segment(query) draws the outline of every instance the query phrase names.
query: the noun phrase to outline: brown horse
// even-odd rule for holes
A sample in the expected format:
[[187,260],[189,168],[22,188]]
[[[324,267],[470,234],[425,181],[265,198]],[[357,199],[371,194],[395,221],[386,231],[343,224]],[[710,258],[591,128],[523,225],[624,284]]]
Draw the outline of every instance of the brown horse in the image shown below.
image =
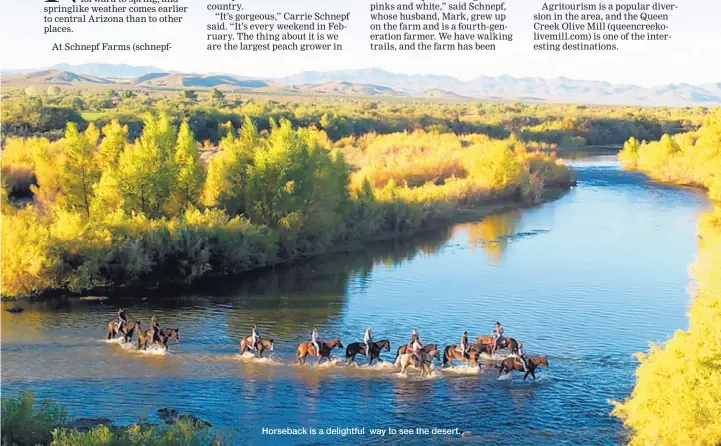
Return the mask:
[[[427,344],[421,349],[422,353],[426,353],[427,354],[433,351],[439,350],[437,344]],[[407,353],[407,350],[408,344],[402,344],[397,350],[397,354],[395,360],[394,358],[394,362],[397,361],[397,360],[399,356]]]
[[467,362],[471,366],[478,366],[480,369],[480,364],[478,361],[478,353],[475,349],[471,348],[468,353],[462,353],[457,350],[458,346],[453,344],[445,347],[443,355],[443,366],[452,366],[453,359],[463,362]]
[[123,335],[124,342],[131,342],[134,331],[140,327],[140,321],[129,321],[125,324],[121,330],[118,330],[119,323],[117,319],[113,319],[107,323],[107,340],[113,339],[119,334]]
[[514,370],[522,372],[525,372],[523,379],[525,380],[529,374],[532,376],[535,382],[535,371],[541,364],[547,368],[548,368],[547,356],[539,356],[527,359],[527,366],[525,370],[519,358],[511,357],[504,359],[501,364],[499,372],[499,377],[505,370],[506,374],[510,374]]
[[242,339],[241,338],[239,349],[241,355],[248,351],[258,352],[261,359],[265,350],[273,351],[274,345],[273,339],[259,339],[258,344],[257,350],[253,349],[252,342],[252,336],[248,336]]
[[[509,350],[510,354],[518,354],[518,342],[513,338],[501,337],[498,341],[496,350],[505,348]],[[489,354],[492,349],[493,337],[491,336],[479,336],[475,339],[476,344],[486,344],[489,348]]]
[[[335,348],[344,348],[344,347],[339,339],[335,339],[328,342],[318,341],[320,349],[320,353],[316,365],[320,363],[323,358],[326,358],[330,362],[331,351]],[[297,359],[299,364],[305,364],[307,355],[317,356],[316,349],[311,341],[307,341],[298,345],[297,350]]]

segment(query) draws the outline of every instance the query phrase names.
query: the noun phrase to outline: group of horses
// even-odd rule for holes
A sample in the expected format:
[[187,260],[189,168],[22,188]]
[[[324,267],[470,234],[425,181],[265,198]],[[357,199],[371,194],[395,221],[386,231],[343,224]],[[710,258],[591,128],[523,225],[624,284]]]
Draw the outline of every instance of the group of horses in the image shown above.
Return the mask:
[[[527,358],[525,368],[518,355],[518,342],[512,338],[501,338],[496,341],[496,347],[492,348],[494,340],[491,336],[479,336],[465,351],[455,344],[447,345],[441,353],[437,344],[427,344],[416,354],[410,351],[409,344],[401,345],[397,350],[394,366],[399,367],[404,374],[410,365],[420,369],[422,376],[430,375],[433,361],[442,361],[444,367],[452,365],[454,360],[466,363],[470,366],[481,368],[480,360],[482,353],[491,356],[496,350],[507,349],[511,355],[502,360],[499,370],[499,376],[504,373],[508,374],[515,370],[524,373],[524,381],[529,375],[535,380],[535,371],[540,366],[548,367],[547,356]],[[131,343],[133,336],[137,331],[137,350],[145,349],[155,342],[167,350],[167,343],[170,338],[180,343],[179,329],[164,328],[159,329],[155,338],[151,329],[144,330],[140,320],[128,322],[121,327],[115,318],[107,323],[107,339],[109,340],[121,335],[126,343]],[[306,341],[299,344],[296,349],[296,359],[299,364],[305,364],[308,355],[317,357],[316,364],[320,364],[322,359],[331,360],[331,353],[335,348],[344,349],[341,339],[334,339],[327,342],[318,340],[319,353],[312,341]],[[370,343],[368,352],[364,342],[354,342],[345,347],[345,355],[346,363],[355,363],[356,356],[360,354],[367,357],[371,366],[374,360],[383,362],[380,356],[383,351],[390,352],[391,346],[389,339]],[[273,352],[274,340],[260,338],[254,347],[251,335],[241,339],[239,347],[240,353],[252,352],[262,358],[265,351]]]
[[[441,354],[437,344],[426,344],[417,355],[410,352],[408,344],[401,345],[397,350],[394,366],[401,368],[401,373],[405,373],[409,365],[421,369],[421,376],[431,375],[431,365],[434,360],[441,361],[443,366],[451,366],[454,360],[466,363],[470,366],[481,368],[480,358],[482,354],[492,355],[497,349],[507,349],[511,355],[503,360],[500,365],[499,376],[503,373],[510,374],[513,370],[524,372],[524,381],[529,375],[535,380],[535,371],[540,366],[548,367],[547,356],[540,356],[527,359],[525,368],[518,356],[518,342],[512,338],[501,338],[497,341],[495,350],[492,346],[495,339],[489,336],[478,336],[475,341],[466,351],[462,351],[458,345],[451,344],[446,346]],[[305,364],[308,355],[317,357],[316,364],[320,364],[323,359],[331,361],[331,353],[335,348],[344,349],[341,340],[336,338],[327,342],[318,340],[319,353],[312,341],[306,341],[299,344],[296,349],[296,359],[299,364]],[[362,355],[367,357],[371,366],[374,360],[383,362],[380,356],[383,351],[390,352],[391,345],[389,340],[380,340],[370,344],[368,353],[364,342],[354,342],[347,345],[345,352],[346,363],[355,363],[356,355]],[[274,339],[259,339],[256,349],[252,344],[252,337],[248,336],[240,340],[240,355],[250,351],[262,358],[265,351],[273,351]]]
[[125,343],[132,343],[133,334],[137,332],[137,350],[147,350],[148,346],[154,343],[158,344],[166,350],[168,349],[167,343],[169,339],[175,340],[176,342],[180,342],[179,329],[163,328],[159,329],[155,338],[153,338],[153,329],[144,330],[140,320],[134,321],[129,321],[120,328],[118,319],[113,319],[107,323],[107,339],[110,340],[116,338],[116,336],[121,335]]

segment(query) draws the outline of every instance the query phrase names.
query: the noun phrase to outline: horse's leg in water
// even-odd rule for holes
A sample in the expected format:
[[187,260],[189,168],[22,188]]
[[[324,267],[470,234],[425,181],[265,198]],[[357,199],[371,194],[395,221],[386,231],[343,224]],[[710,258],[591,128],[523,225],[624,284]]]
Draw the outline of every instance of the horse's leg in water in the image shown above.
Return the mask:
[[528,372],[525,372],[523,380],[525,381],[528,376],[530,373],[531,372],[526,371]]

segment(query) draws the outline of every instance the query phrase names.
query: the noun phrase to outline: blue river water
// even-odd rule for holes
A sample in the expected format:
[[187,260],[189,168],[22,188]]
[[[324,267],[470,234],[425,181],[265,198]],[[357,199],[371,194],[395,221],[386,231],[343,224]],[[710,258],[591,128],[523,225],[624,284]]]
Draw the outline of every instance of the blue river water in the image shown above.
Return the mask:
[[[512,211],[405,240],[377,244],[362,252],[338,254],[229,280],[217,280],[187,289],[145,291],[103,300],[76,300],[60,305],[26,304],[23,314],[2,313],[2,393],[28,389],[66,405],[74,416],[107,417],[120,424],[158,420],[157,409],[168,407],[196,415],[231,436],[233,444],[334,444],[341,442],[380,444],[416,444],[431,440],[445,443],[562,445],[567,444],[624,444],[624,427],[611,415],[610,400],[626,397],[633,387],[636,362],[632,355],[686,327],[688,268],[696,251],[696,218],[710,206],[701,192],[655,184],[641,174],[622,171],[613,157],[573,161],[579,185],[558,200],[530,209]],[[500,380],[492,362],[483,362],[481,372],[457,365],[443,370],[438,363],[432,377],[422,378],[413,371],[404,377],[388,365],[368,368],[359,355],[360,367],[344,366],[340,349],[333,353],[342,361],[319,367],[294,365],[296,344],[307,339],[315,326],[325,339],[340,338],[344,344],[361,340],[365,327],[372,327],[376,339],[390,339],[392,349],[382,357],[392,362],[397,346],[407,342],[412,329],[417,329],[425,343],[456,344],[465,329],[472,337],[490,334],[496,320],[533,355],[547,355],[549,368],[539,369],[536,382],[522,381],[520,373]],[[171,343],[168,354],[147,354],[104,340],[105,326],[120,305],[146,325],[153,314],[163,326],[181,328],[181,343]],[[255,324],[276,344],[269,361],[240,359],[237,341]],[[305,428],[309,434],[279,435],[266,429]],[[396,429],[384,433],[371,434],[371,429]]]

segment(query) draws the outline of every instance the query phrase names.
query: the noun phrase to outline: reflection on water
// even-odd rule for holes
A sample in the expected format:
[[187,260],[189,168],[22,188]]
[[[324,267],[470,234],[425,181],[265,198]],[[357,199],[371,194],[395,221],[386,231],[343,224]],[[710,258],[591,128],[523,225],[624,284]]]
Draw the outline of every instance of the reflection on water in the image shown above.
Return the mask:
[[[455,428],[472,433],[471,443],[560,444],[614,444],[622,441],[622,426],[610,415],[607,400],[627,396],[633,383],[634,352],[644,349],[650,341],[662,341],[685,324],[687,267],[694,255],[696,215],[708,206],[702,194],[650,183],[642,175],[620,171],[614,161],[574,162],[580,186],[559,200],[537,208],[511,212],[402,241],[378,243],[361,252],[343,253],[227,280],[212,280],[193,288],[136,292],[102,301],[72,301],[51,306],[25,303],[23,314],[2,313],[2,392],[12,392],[29,386],[41,396],[51,396],[81,416],[107,416],[119,422],[133,422],[143,415],[154,421],[157,408],[172,407],[208,420],[215,426],[232,428],[239,443],[358,442],[359,438],[345,437],[314,438],[262,437],[261,427],[399,427]],[[508,381],[497,381],[497,370],[488,366],[478,375],[441,371],[436,379],[418,380],[414,374],[401,378],[390,367],[350,367],[341,362],[319,368],[293,365],[296,345],[308,339],[314,325],[325,339],[339,337],[345,344],[361,340],[364,329],[372,326],[376,339],[390,339],[392,349],[382,357],[392,361],[397,347],[407,341],[411,330],[418,329],[424,342],[457,343],[464,328],[473,336],[489,333],[495,320],[502,321],[508,334],[524,343],[531,354],[548,354],[550,367],[539,372],[537,383],[522,383],[518,375]],[[139,354],[129,347],[104,342],[105,326],[120,305],[128,308],[129,316],[146,324],[154,314],[162,325],[181,329],[181,343],[170,343],[169,355]],[[238,358],[238,340],[257,322],[262,335],[276,340],[271,359],[263,362]],[[427,438],[365,438],[372,443],[419,443]]]
[[493,263],[497,263],[501,260],[507,246],[513,239],[513,237],[516,233],[516,227],[522,215],[522,211],[517,210],[507,212],[490,216],[479,222],[465,224],[454,227],[453,233],[454,237],[465,231],[468,241],[468,245],[472,248],[480,247],[486,254],[489,260]]

